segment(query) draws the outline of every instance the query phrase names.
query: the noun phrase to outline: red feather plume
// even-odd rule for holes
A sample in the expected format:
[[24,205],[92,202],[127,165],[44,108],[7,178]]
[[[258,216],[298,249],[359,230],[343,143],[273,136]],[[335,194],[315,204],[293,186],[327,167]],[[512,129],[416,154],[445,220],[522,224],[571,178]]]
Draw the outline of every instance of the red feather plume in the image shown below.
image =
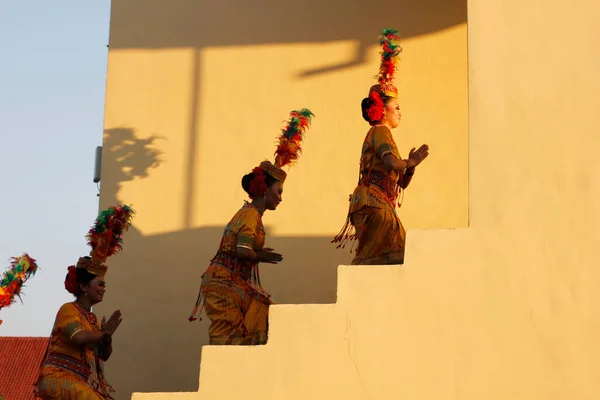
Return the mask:
[[301,153],[301,147],[303,136],[310,124],[314,115],[309,109],[304,108],[300,110],[295,110],[290,113],[290,117],[278,140],[278,144],[275,154],[275,166],[281,168],[288,165],[292,165],[298,158]]
[[398,56],[402,52],[402,48],[400,44],[400,39],[397,34],[399,32],[395,29],[386,28],[382,32],[378,40],[380,45],[382,46],[381,55],[381,61],[378,79],[379,84],[384,84],[392,81],[396,70]]
[[134,212],[128,205],[110,207],[99,214],[94,225],[90,230],[87,236],[88,240],[88,244],[93,248],[90,254],[95,261],[104,262],[109,257],[121,251],[123,239],[122,238],[123,233],[127,231],[131,225]]

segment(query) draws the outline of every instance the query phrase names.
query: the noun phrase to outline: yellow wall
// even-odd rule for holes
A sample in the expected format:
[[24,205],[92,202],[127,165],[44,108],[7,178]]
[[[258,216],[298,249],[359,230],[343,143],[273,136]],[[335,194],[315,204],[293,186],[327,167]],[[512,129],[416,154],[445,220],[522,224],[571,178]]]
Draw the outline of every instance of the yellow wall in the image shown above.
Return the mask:
[[600,90],[599,3],[595,0],[540,2],[532,0],[470,0],[469,5],[469,160],[470,228],[457,230],[410,231],[405,267],[340,267],[338,302],[334,305],[274,306],[270,312],[271,336],[266,347],[204,347],[200,394],[135,395],[135,399],[329,399],[355,399],[590,400],[600,398],[600,304],[598,256],[600,209],[600,170],[596,159],[599,142],[600,120],[598,94]]
[[[207,321],[193,324],[186,321],[196,297],[201,275],[216,250],[223,227],[246,198],[240,186],[241,177],[265,158],[272,158],[274,139],[291,109],[308,106],[317,116],[306,137],[303,156],[291,171],[285,186],[284,201],[275,213],[266,213],[267,244],[285,255],[282,265],[261,267],[261,279],[277,303],[332,303],[336,301],[337,265],[350,263],[351,254],[328,243],[343,225],[350,195],[356,182],[361,144],[368,127],[361,117],[360,102],[373,82],[378,66],[377,34],[386,26],[399,28],[404,50],[397,81],[404,120],[394,134],[402,155],[424,142],[431,146],[431,155],[418,170],[400,212],[407,228],[463,228],[468,225],[467,46],[465,1],[380,1],[377,8],[370,3],[336,0],[295,2],[285,1],[112,0],[101,196],[102,208],[117,202],[132,204],[138,213],[133,228],[125,238],[125,252],[111,260],[108,277],[109,291],[105,302],[97,307],[99,315],[120,308],[125,318],[114,341],[115,352],[107,367],[108,380],[118,389],[118,399],[127,399],[132,392],[197,391],[201,345],[207,344]],[[298,332],[306,336],[308,325]]]

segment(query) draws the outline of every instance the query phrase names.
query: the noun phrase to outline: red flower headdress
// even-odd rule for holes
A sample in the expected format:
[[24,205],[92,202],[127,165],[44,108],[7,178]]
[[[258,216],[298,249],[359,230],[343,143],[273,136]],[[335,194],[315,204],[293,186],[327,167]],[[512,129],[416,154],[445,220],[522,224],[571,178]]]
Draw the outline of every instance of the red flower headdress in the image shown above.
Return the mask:
[[399,56],[402,51],[399,38],[397,35],[398,31],[395,29],[385,28],[382,32],[378,39],[378,41],[381,46],[381,62],[378,75],[376,77],[378,80],[378,84],[372,86],[369,91],[369,97],[371,100],[371,105],[367,111],[370,120],[375,122],[379,121],[383,118],[384,104],[381,95],[394,98],[398,98],[398,91],[393,82]]

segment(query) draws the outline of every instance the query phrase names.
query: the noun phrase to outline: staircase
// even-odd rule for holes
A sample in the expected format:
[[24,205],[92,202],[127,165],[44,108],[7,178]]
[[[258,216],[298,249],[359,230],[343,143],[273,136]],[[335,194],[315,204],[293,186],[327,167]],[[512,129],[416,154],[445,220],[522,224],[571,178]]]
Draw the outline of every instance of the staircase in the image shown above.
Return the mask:
[[542,4],[535,1],[473,0],[469,2],[470,145],[470,228],[461,230],[409,231],[405,266],[339,267],[337,304],[325,305],[278,305],[271,307],[269,343],[260,347],[204,347],[198,393],[134,394],[133,399],[272,400],[387,400],[402,399],[511,400],[600,399],[600,303],[598,258],[600,199],[598,156],[600,124],[597,95],[600,90],[600,54],[594,41],[600,34],[599,25],[587,22],[600,18],[600,10],[594,0],[581,0],[576,8],[565,1]]

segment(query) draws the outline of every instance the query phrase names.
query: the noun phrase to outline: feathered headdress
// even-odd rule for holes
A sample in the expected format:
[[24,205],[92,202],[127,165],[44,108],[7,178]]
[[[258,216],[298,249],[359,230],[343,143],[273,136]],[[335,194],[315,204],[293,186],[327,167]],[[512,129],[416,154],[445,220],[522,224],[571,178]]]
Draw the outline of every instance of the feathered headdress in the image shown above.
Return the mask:
[[[264,161],[260,164],[259,168],[279,181],[283,183],[287,177],[287,173],[282,168],[293,165],[300,155],[302,150],[301,146],[304,135],[310,124],[314,115],[309,109],[304,108],[299,110],[294,110],[290,112],[290,117],[277,140],[277,145],[275,153],[275,160],[274,164],[268,161]],[[261,175],[255,173],[255,178]]]
[[77,267],[85,268],[89,272],[96,275],[102,276],[106,275],[107,267],[104,263],[109,257],[121,251],[123,242],[122,236],[130,227],[135,212],[128,206],[125,205],[121,206],[113,206],[100,212],[93,226],[87,234],[88,244],[92,249],[90,253],[91,259],[82,257],[77,263]]
[[304,133],[308,128],[314,115],[309,109],[304,108],[300,110],[290,112],[290,118],[287,122],[286,128],[282,129],[282,134],[278,139],[278,143],[275,154],[275,161],[274,165],[279,168],[283,168],[284,166],[291,165],[297,160],[301,152],[301,145]]
[[[8,306],[15,302],[15,296],[20,299],[21,289],[26,281],[36,273],[38,267],[34,259],[25,253],[20,257],[13,257],[11,260],[11,266],[3,275],[0,281],[0,309]],[[2,322],[0,319],[0,325]]]
[[381,62],[378,75],[377,76],[378,84],[371,87],[370,92],[377,89],[385,95],[385,96],[397,98],[398,94],[398,91],[393,82],[394,76],[397,66],[398,58],[402,50],[400,43],[400,39],[397,35],[398,31],[396,29],[386,28],[382,30],[377,42],[381,45]]

